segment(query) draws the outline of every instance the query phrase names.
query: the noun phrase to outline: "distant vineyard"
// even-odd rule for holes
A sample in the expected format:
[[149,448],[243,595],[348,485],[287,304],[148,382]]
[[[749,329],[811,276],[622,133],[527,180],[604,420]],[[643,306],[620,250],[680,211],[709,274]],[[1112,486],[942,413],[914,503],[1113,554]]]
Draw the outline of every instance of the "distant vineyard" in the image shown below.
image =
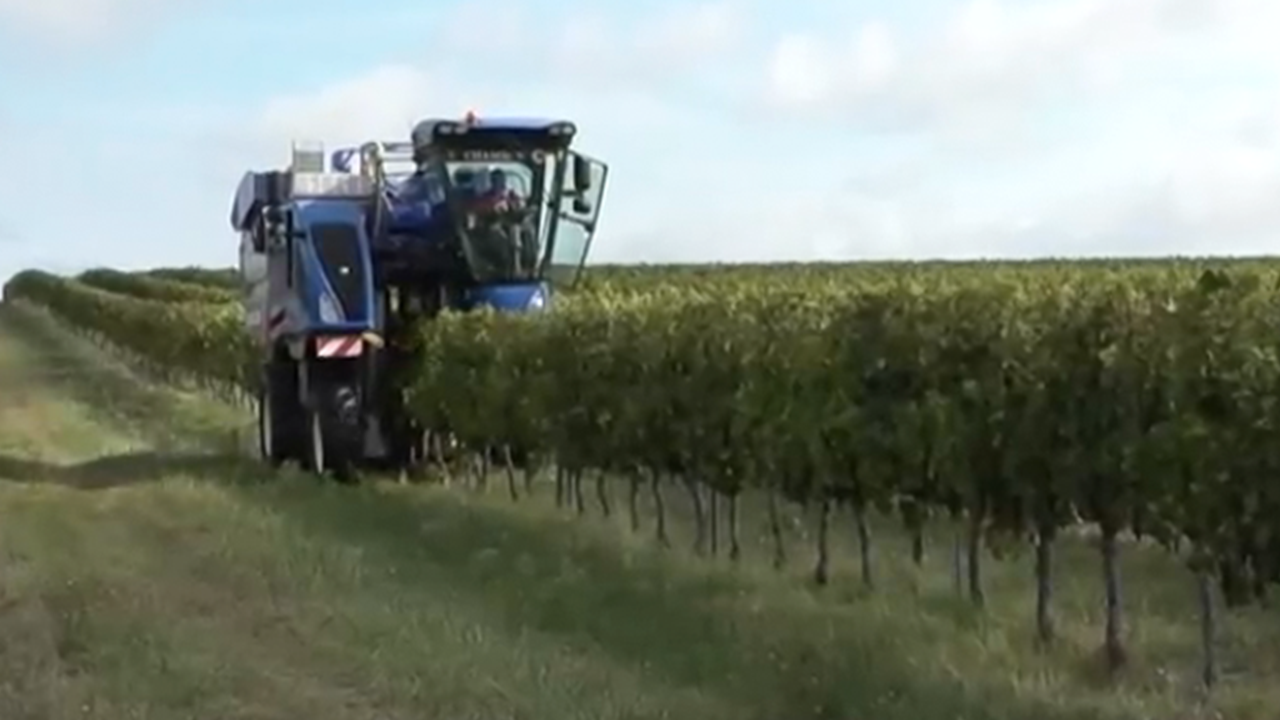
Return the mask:
[[[449,427],[469,449],[512,448],[557,468],[557,484],[567,501],[582,506],[582,477],[602,473],[630,478],[633,491],[659,494],[673,482],[727,504],[730,554],[739,552],[733,503],[745,488],[815,508],[821,522],[815,580],[827,581],[827,524],[836,503],[852,508],[864,548],[874,541],[865,518],[872,512],[895,512],[917,537],[930,518],[954,524],[967,538],[967,593],[980,606],[984,600],[982,546],[1026,538],[1036,546],[1039,637],[1053,640],[1052,571],[1054,542],[1066,527],[1086,521],[1101,531],[1099,562],[1108,584],[1105,647],[1114,667],[1124,659],[1117,558],[1125,532],[1150,538],[1181,554],[1202,582],[1220,581],[1232,605],[1260,599],[1280,576],[1280,400],[1279,265],[1264,261],[1186,262],[905,264],[602,270],[551,313],[534,317],[478,313],[446,316],[419,329],[425,361],[410,394],[414,412],[430,427]],[[153,367],[247,390],[256,382],[255,358],[233,303],[163,303],[105,292],[88,284],[29,270],[9,282],[5,295],[45,306],[69,323],[131,352]],[[872,588],[878,575],[863,552],[862,580]],[[717,506],[698,501],[700,529]],[[707,532],[699,530],[696,550],[706,551]],[[781,528],[773,527],[781,563]]]
[[210,387],[251,388],[252,348],[250,338],[243,332],[238,305],[232,302],[167,302],[140,298],[132,292],[113,292],[92,286],[80,279],[67,279],[35,271],[26,271],[14,277],[5,287],[5,299],[22,299],[43,306],[71,325],[134,356],[152,371],[168,377],[196,379]]
[[88,286],[109,292],[118,293],[142,299],[172,302],[225,302],[235,299],[235,288],[166,278],[159,275],[130,273],[109,269],[93,269],[80,274],[76,279]]
[[180,268],[160,268],[147,271],[140,275],[158,279],[234,290],[240,285],[240,278],[238,270],[233,267],[215,269],[199,267],[184,267]]

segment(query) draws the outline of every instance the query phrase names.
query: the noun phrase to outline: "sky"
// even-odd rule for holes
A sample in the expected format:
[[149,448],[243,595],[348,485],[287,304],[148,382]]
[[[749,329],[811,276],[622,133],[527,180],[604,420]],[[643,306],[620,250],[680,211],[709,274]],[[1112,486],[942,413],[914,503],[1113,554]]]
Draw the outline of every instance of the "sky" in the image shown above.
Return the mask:
[[94,266],[234,265],[238,239],[227,221],[232,195],[244,172],[284,166],[292,140],[322,141],[330,148],[376,139],[406,139],[414,120],[465,113],[557,116],[577,123],[579,150],[610,163],[610,176],[592,259],[603,263],[1271,253],[1280,244],[1280,3],[1270,0],[658,0],[588,4],[582,0],[0,0],[0,279],[29,266],[67,273]]

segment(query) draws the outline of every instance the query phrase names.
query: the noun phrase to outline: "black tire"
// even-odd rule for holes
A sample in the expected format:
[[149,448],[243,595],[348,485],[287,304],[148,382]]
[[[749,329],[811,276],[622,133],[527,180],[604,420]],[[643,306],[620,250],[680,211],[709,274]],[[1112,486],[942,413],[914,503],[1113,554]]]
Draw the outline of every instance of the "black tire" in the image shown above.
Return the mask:
[[258,436],[259,456],[273,467],[278,467],[288,460],[301,460],[303,456],[303,416],[298,396],[297,375],[292,362],[275,361],[265,366],[258,397]]
[[339,420],[331,403],[322,398],[305,412],[305,456],[303,460],[304,468],[320,476],[331,476],[342,482],[354,482],[359,437],[356,431]]

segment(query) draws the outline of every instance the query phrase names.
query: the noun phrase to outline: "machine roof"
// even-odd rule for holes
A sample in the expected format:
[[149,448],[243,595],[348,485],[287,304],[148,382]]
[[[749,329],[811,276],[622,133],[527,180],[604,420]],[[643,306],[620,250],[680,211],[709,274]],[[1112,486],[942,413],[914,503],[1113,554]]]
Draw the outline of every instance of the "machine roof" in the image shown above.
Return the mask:
[[[478,116],[468,122],[472,127],[483,129],[545,130],[555,125],[569,121],[562,119],[540,117],[496,116],[498,117]],[[431,118],[421,122],[430,123],[457,122],[457,119]]]

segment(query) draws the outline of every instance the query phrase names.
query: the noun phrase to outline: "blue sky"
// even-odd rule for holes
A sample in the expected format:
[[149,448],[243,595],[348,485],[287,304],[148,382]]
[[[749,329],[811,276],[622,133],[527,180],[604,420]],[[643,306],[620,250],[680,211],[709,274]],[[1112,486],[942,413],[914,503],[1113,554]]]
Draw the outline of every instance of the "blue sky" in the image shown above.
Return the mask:
[[465,112],[559,115],[578,122],[582,150],[611,162],[612,175],[594,255],[600,261],[751,260],[1270,252],[1280,239],[1280,7],[1272,0],[908,0],[838,3],[831,0],[667,0],[615,4],[505,0],[438,2],[317,0],[0,0],[0,278],[30,265],[67,272],[94,265],[234,264],[237,239],[226,222],[230,198],[243,171],[283,164],[292,138],[339,144],[403,137],[414,119]]

